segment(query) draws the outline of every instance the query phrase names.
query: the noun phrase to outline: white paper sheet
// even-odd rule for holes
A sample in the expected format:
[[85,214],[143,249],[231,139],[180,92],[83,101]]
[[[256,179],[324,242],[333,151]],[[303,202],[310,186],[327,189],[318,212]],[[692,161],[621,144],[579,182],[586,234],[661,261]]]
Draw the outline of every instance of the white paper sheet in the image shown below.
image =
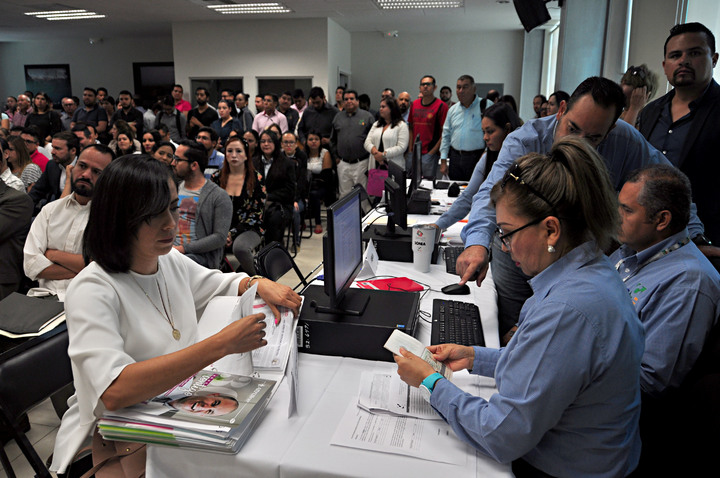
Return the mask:
[[452,378],[453,373],[451,369],[440,362],[436,361],[422,343],[413,337],[396,329],[392,333],[384,345],[384,348],[397,355],[401,355],[400,350],[401,347],[424,360],[433,367],[434,370],[442,375],[449,380]]
[[350,403],[331,440],[332,445],[342,446],[415,457],[426,460],[465,466],[468,456],[472,456],[466,444],[459,440],[449,426],[443,421],[427,420],[405,417],[399,417],[387,414],[373,414],[357,407],[355,403]]
[[442,420],[440,416],[422,396],[418,388],[409,386],[401,380],[397,373],[381,373],[363,372],[361,376],[358,406],[372,413],[389,413],[393,415],[435,420]]

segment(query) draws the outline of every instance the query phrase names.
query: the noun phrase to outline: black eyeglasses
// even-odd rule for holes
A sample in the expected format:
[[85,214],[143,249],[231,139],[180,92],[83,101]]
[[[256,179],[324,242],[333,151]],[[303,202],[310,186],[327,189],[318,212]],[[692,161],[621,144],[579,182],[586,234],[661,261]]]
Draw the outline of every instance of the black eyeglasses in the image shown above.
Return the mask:
[[511,250],[511,237],[518,232],[529,227],[539,224],[544,218],[538,218],[508,233],[504,233],[500,227],[496,227],[495,233],[498,237],[502,244],[509,250]]
[[420,84],[421,88],[423,86],[427,87],[435,85],[431,82],[423,82],[421,83]]
[[501,189],[504,189],[507,183],[511,179],[520,184],[525,186],[529,191],[542,200],[550,207],[554,215],[558,215],[555,212],[556,208],[547,198],[521,178],[522,173],[522,169],[516,162],[509,171],[506,172],[506,175],[501,184]]
[[172,156],[172,161],[175,162],[186,162],[190,163],[193,162],[189,160],[184,158],[181,158],[175,155]]

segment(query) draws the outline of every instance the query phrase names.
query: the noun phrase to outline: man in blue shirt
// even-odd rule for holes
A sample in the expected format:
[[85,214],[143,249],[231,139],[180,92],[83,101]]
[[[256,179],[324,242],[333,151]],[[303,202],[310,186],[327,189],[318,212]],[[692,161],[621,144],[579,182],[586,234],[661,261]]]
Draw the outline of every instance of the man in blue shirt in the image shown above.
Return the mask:
[[[459,102],[452,105],[449,110],[443,127],[440,154],[441,161],[440,170],[443,175],[447,174],[451,180],[470,180],[474,168],[481,156],[485,148],[481,123],[485,105],[487,100],[479,98],[476,94],[475,80],[469,75],[462,75],[457,81],[457,87],[456,91]],[[448,169],[448,159],[450,163]]]
[[[530,152],[548,153],[554,141],[570,134],[582,137],[595,147],[604,159],[615,188],[619,190],[630,172],[643,166],[655,164],[669,164],[668,160],[647,142],[636,129],[618,118],[625,102],[624,95],[619,85],[605,78],[592,77],[585,80],[576,88],[567,104],[561,105],[557,115],[529,121],[506,138],[493,168],[475,196],[468,224],[462,234],[466,248],[457,261],[457,272],[462,275],[461,285],[475,276],[476,271],[480,271],[477,281],[481,283],[487,269],[489,254],[495,230],[495,212],[490,202],[490,190],[515,160]],[[493,276],[498,294],[499,322],[499,331],[503,344],[507,341],[524,302],[533,292],[527,284],[528,277],[522,274],[499,245],[493,246]],[[688,228],[692,237],[703,232],[703,227],[693,210]]]
[[670,166],[654,166],[634,172],[627,180],[618,196],[622,221],[619,240],[624,244],[610,256],[626,286],[644,327],[646,347],[642,362],[641,385],[643,391],[652,396],[659,396],[668,389],[678,387],[697,360],[712,326],[717,323],[720,312],[720,275],[690,239],[687,228],[691,199],[690,181],[681,171]]

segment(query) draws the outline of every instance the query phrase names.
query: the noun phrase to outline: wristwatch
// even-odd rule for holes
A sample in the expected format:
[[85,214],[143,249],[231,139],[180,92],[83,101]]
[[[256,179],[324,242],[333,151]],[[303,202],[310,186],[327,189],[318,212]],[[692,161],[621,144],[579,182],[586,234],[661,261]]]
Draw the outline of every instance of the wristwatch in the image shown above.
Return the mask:
[[419,387],[421,393],[424,399],[428,402],[430,402],[430,398],[433,391],[434,387],[438,380],[445,378],[441,374],[436,372],[430,375],[423,380]]

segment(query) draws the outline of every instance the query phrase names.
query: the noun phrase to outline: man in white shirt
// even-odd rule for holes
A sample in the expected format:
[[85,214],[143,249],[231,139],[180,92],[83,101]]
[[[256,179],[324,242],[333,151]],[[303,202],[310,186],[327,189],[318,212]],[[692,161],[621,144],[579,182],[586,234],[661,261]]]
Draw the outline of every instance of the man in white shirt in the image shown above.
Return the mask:
[[31,289],[27,295],[36,296],[57,295],[58,300],[64,301],[65,292],[69,283],[86,265],[82,256],[82,237],[87,223],[91,199],[96,181],[103,170],[114,157],[114,153],[107,146],[95,144],[87,147],[81,152],[71,174],[72,194],[48,204],[44,207],[31,226],[23,251],[24,255],[24,272],[30,279],[39,281],[39,288]]

